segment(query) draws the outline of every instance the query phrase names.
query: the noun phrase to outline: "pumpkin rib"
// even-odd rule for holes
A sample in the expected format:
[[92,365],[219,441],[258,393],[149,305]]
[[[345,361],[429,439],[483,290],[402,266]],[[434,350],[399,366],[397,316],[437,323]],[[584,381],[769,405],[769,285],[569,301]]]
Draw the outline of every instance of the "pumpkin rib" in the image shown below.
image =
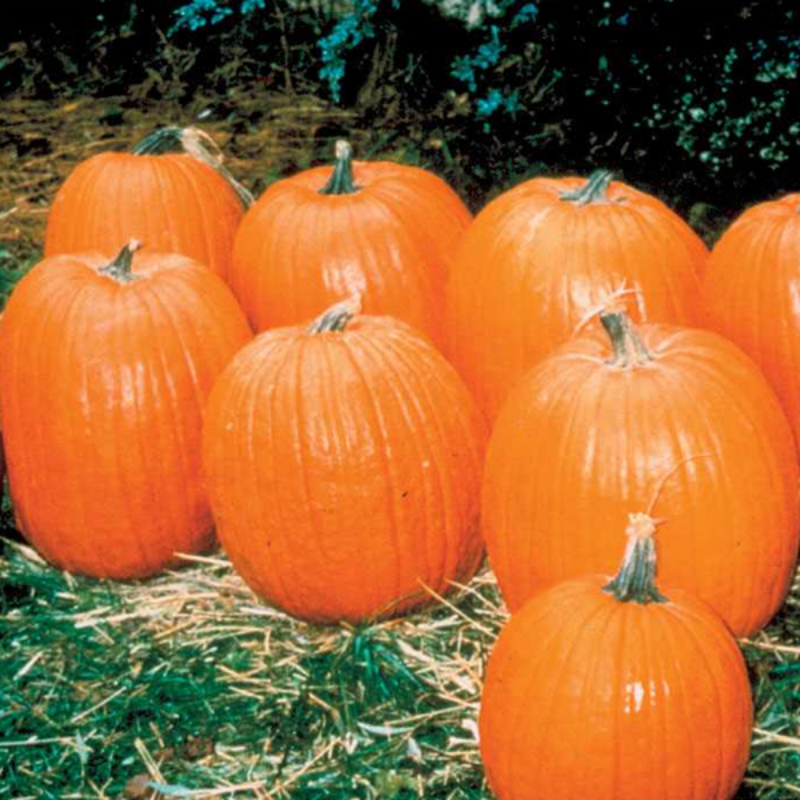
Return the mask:
[[[379,367],[387,372],[387,379],[403,389],[403,393],[397,391],[396,398],[402,414],[411,429],[421,429],[421,437],[414,437],[415,450],[421,463],[425,461],[430,453],[436,461],[436,486],[432,488],[428,476],[430,472],[426,473],[422,499],[414,498],[413,502],[421,502],[427,524],[423,527],[426,532],[430,530],[433,519],[430,514],[433,503],[428,495],[439,498],[442,502],[435,504],[448,508],[443,472],[436,454],[439,448],[432,447],[428,439],[431,425],[430,419],[421,428],[419,423],[425,420],[425,415],[420,407],[420,397],[416,395],[417,390],[428,400],[428,396],[425,387],[410,386],[407,375],[397,368],[396,364],[400,363],[408,369],[407,360],[393,346],[391,340],[384,345],[387,350],[391,349],[393,359],[383,358],[375,343],[365,339],[360,343],[363,349]],[[428,554],[430,543],[428,535],[423,537],[423,545],[419,551],[422,555],[422,574],[436,577],[432,588],[437,589],[441,586],[441,576],[445,571],[444,565],[449,564],[450,536],[451,523],[448,519],[445,524],[445,546],[437,569],[431,569]],[[444,447],[445,441],[438,424],[438,419],[434,418],[439,447]],[[405,542],[398,542],[398,549],[404,549]],[[425,448],[420,447],[421,440],[424,441]],[[413,374],[413,367],[409,374]]]
[[396,562],[401,567],[394,571],[394,588],[392,594],[395,598],[400,596],[400,590],[399,583],[403,565],[405,561],[398,521],[398,508],[391,487],[396,486],[390,457],[386,450],[386,443],[392,439],[387,430],[383,416],[376,403],[370,383],[366,376],[361,360],[363,353],[363,346],[356,348],[348,341],[344,346],[355,373],[361,381],[363,397],[367,400],[367,407],[381,438],[379,450],[381,454],[381,464],[384,487],[384,493],[388,500],[386,506],[388,513],[390,537],[396,556]]

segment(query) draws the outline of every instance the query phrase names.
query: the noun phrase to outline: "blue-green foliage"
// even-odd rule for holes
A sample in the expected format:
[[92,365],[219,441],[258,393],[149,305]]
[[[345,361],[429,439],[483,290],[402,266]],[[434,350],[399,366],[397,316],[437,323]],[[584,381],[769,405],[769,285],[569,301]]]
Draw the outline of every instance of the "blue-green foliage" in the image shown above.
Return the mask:
[[[499,137],[522,128],[528,148],[549,142],[555,128],[572,147],[608,161],[654,144],[711,177],[737,174],[745,161],[751,169],[780,170],[798,150],[800,127],[796,114],[800,60],[800,37],[782,32],[797,28],[797,13],[788,2],[779,2],[761,27],[749,29],[747,8],[697,6],[687,18],[679,0],[605,0],[589,3],[572,0],[439,0],[440,9],[461,18],[434,46],[441,46],[445,66],[428,78],[435,91],[425,101],[449,110],[469,141],[482,134]],[[356,86],[374,49],[393,34],[408,63],[431,57],[431,45],[409,19],[431,10],[419,0],[352,0],[317,19],[316,27],[301,27],[302,12],[286,10],[290,36],[296,23],[296,46],[308,42],[309,66],[334,102],[345,101],[345,86]],[[178,7],[172,31],[194,34],[207,25],[234,24],[246,28],[275,14],[267,0],[192,0]],[[403,89],[412,105],[417,99],[411,80]],[[766,37],[758,32],[774,24],[784,29]]]

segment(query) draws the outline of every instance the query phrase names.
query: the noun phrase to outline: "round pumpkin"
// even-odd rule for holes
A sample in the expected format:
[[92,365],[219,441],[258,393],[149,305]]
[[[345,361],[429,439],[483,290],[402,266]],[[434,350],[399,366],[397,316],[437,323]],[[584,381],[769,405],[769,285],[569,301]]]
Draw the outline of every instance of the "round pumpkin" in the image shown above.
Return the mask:
[[734,345],[713,332],[652,324],[635,331],[624,314],[603,314],[610,336],[600,331],[576,339],[563,346],[521,380],[497,420],[488,451],[483,490],[483,531],[499,587],[513,612],[537,591],[576,575],[613,571],[618,533],[630,512],[649,512],[660,521],[660,572],[663,582],[689,590],[713,606],[737,635],[751,635],[765,625],[780,605],[790,586],[798,550],[798,467],[790,427],[775,395],[753,362]]
[[796,301],[800,285],[800,193],[793,193],[776,200],[759,204],[749,209],[734,222],[713,248],[703,280],[703,294],[705,313],[702,318],[703,325],[717,331],[736,343],[757,362],[780,398],[792,424],[796,439],[800,446],[800,307]]
[[349,144],[338,142],[336,166],[314,168],[273,184],[247,213],[236,236],[230,284],[256,330],[298,324],[315,316],[320,310],[356,294],[360,295],[364,313],[394,315],[428,334],[439,345],[443,339],[442,323],[445,287],[457,244],[472,217],[455,193],[443,181],[424,169],[387,162],[352,161]]
[[0,402],[11,496],[21,531],[49,562],[68,570],[99,577],[128,578],[145,576],[180,562],[176,552],[199,552],[213,543],[213,523],[201,477],[201,440],[203,407],[214,380],[236,351],[252,337],[246,319],[223,281],[206,267],[177,254],[134,254],[127,245],[110,265],[98,254],[63,255],[44,260],[22,279],[11,296],[0,324]]
[[628,528],[630,541],[617,578],[583,577],[560,583],[537,595],[515,614],[498,638],[488,663],[479,718],[480,746],[488,781],[499,800],[573,800],[579,797],[594,800],[730,800],[735,795],[748,762],[753,715],[751,694],[745,663],[733,639],[716,613],[689,593],[676,589],[657,590],[653,581],[652,519],[635,514]]
[[608,305],[623,306],[634,319],[688,324],[697,322],[699,311],[699,272],[707,256],[706,248],[690,227],[656,198],[612,179],[608,171],[597,171],[586,183],[577,177],[532,179],[501,195],[480,212],[461,243],[452,271],[447,296],[447,353],[492,420],[519,376],[592,320],[594,314]]
[[227,277],[236,231],[243,215],[243,205],[249,193],[233,181],[221,165],[221,156],[211,156],[206,145],[211,140],[197,130],[169,127],[158,130],[136,146],[131,153],[108,152],[95,155],[79,164],[68,177],[56,194],[47,222],[44,256],[95,251],[111,257],[133,236],[144,242],[147,252],[171,252],[183,254],[207,266],[223,277]]
[[453,368],[416,330],[390,317],[353,316],[353,308],[346,303],[336,306],[311,325],[265,331],[239,353],[219,379],[209,401],[204,436],[204,458],[208,486],[219,537],[234,566],[256,593],[273,605],[300,618],[317,622],[360,621],[396,615],[421,605],[449,588],[451,581],[468,581],[482,558],[483,548],[478,529],[480,476],[486,435],[483,419]]

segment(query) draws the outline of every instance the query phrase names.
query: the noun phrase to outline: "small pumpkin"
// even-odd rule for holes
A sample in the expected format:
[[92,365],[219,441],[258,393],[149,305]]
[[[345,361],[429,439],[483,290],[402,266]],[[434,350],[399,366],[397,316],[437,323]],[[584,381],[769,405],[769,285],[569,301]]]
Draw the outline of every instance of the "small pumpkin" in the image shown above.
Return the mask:
[[478,398],[481,406],[493,420],[510,390],[523,373],[571,336],[609,303],[626,309],[633,319],[693,324],[699,316],[699,273],[708,255],[705,246],[688,225],[656,198],[610,178],[612,173],[600,169],[586,181],[576,177],[532,179],[499,196],[480,212],[461,243],[451,274],[447,296],[447,354]]
[[47,222],[44,256],[98,251],[111,258],[132,236],[141,240],[150,252],[171,252],[183,254],[209,267],[224,278],[228,273],[235,233],[243,215],[243,204],[252,201],[248,191],[235,182],[222,165],[222,158],[209,136],[194,128],[164,127],[145,138],[129,153],[107,152],[90,157],[76,167],[57,192]]
[[338,142],[336,165],[310,169],[271,185],[246,215],[236,238],[230,284],[256,330],[298,324],[315,316],[320,309],[359,294],[365,314],[393,315],[426,332],[437,344],[443,341],[442,321],[445,286],[457,244],[471,220],[471,215],[453,190],[439,178],[424,169],[388,162],[353,161],[349,143]]
[[204,404],[214,380],[235,352],[252,337],[246,319],[223,281],[206,267],[178,254],[136,254],[135,244],[126,246],[109,265],[100,254],[62,255],[43,260],[19,282],[0,321],[0,402],[11,496],[22,532],[49,562],[65,569],[98,577],[127,578],[142,577],[180,563],[176,553],[204,551],[213,541],[213,523],[201,477],[200,441]]
[[510,396],[493,429],[484,476],[482,525],[489,556],[501,589],[512,611],[545,587],[577,575],[613,571],[618,533],[631,509],[642,506],[663,522],[660,527],[660,572],[663,582],[689,590],[713,606],[737,635],[752,635],[767,623],[782,602],[790,586],[798,551],[798,465],[790,428],[778,400],[754,363],[732,343],[709,331],[651,324],[635,328],[624,313],[601,314],[605,329],[573,339],[528,373]]
[[512,618],[498,638],[488,663],[479,717],[480,747],[489,783],[499,800],[572,800],[580,796],[597,800],[731,800],[739,787],[748,761],[753,714],[751,693],[745,664],[734,640],[716,613],[689,593],[676,589],[658,590],[654,582],[653,520],[643,514],[634,514],[628,526],[629,541],[622,565],[613,581],[601,576],[577,578],[554,586],[530,600]]
[[800,285],[800,193],[793,193],[776,200],[757,204],[743,213],[723,235],[713,249],[703,279],[704,314],[702,324],[735,342],[756,361],[782,401],[800,447],[800,308],[797,302],[797,292]]
[[204,436],[204,459],[208,486],[219,537],[234,566],[254,591],[269,603],[297,617],[316,622],[361,621],[400,614],[432,600],[431,592],[446,592],[452,581],[467,581],[475,571],[484,553],[478,530],[480,474],[487,433],[483,419],[455,371],[421,334],[394,318],[355,314],[355,307],[347,301],[332,308],[310,325],[265,331],[239,353],[218,380],[209,400]]

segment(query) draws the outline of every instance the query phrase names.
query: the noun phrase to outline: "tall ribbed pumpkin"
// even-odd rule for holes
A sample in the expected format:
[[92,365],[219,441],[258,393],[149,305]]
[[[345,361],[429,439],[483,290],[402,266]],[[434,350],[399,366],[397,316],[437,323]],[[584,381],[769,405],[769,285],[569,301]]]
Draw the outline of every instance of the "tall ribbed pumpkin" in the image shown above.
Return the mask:
[[359,621],[399,614],[432,599],[428,589],[444,593],[452,581],[468,581],[481,561],[483,549],[478,530],[480,476],[486,436],[484,421],[456,372],[430,344],[408,325],[387,317],[355,316],[347,302],[332,309],[311,325],[266,331],[240,352],[220,378],[209,401],[204,437],[204,458],[211,501],[220,540],[236,568],[254,590],[272,604],[300,618],[318,622]]
[[800,193],[794,193],[777,200],[756,205],[739,217],[717,243],[713,249],[703,281],[704,325],[719,332],[737,344],[757,362],[781,399],[800,446],[800,305],[797,298],[800,285]]
[[206,145],[210,140],[198,130],[169,127],[158,130],[136,146],[131,153],[108,152],[95,155],[79,164],[68,177],[57,193],[48,218],[45,242],[45,256],[97,251],[112,257],[133,236],[143,241],[147,252],[171,252],[183,254],[207,266],[223,277],[227,277],[236,231],[243,215],[243,205],[248,195],[236,182],[223,177],[220,156],[211,156]]
[[561,583],[536,596],[514,615],[499,637],[488,663],[479,719],[481,750],[490,786],[500,800],[730,800],[735,794],[747,766],[753,715],[751,694],[744,659],[719,616],[689,593],[669,587],[660,593],[653,580],[652,520],[635,514],[628,528],[630,540],[618,577],[584,577]]
[[579,178],[534,178],[501,195],[480,212],[461,243],[448,286],[448,354],[490,417],[494,419],[514,383],[526,370],[574,334],[592,315],[608,305],[624,306],[634,319],[690,324],[696,322],[699,312],[699,272],[708,254],[704,245],[688,225],[656,198],[611,179],[610,172],[599,171],[585,182]]
[[22,279],[11,297],[0,323],[0,402],[11,495],[22,532],[50,562],[68,570],[100,577],[139,578],[180,562],[174,553],[201,551],[213,542],[212,519],[201,477],[201,424],[205,400],[217,375],[251,334],[245,318],[225,283],[205,267],[181,255],[134,255],[127,246],[109,266],[100,255],[80,254],[47,258]]
[[558,350],[522,379],[498,418],[488,450],[483,492],[483,529],[489,556],[504,596],[513,612],[538,590],[575,575],[613,571],[619,532],[630,512],[646,511],[659,520],[660,572],[663,582],[689,590],[713,606],[737,635],[751,635],[765,625],[781,603],[790,585],[798,549],[798,466],[790,428],[778,400],[754,363],[734,345],[713,332],[660,325],[642,325],[640,337],[623,314],[603,315],[609,333],[578,337]]
[[315,316],[319,310],[358,293],[362,299],[364,313],[393,315],[422,330],[441,345],[445,286],[455,249],[472,217],[457,195],[442,180],[426,170],[394,163],[351,161],[349,144],[338,142],[336,166],[314,168],[273,184],[247,213],[236,237],[230,284],[256,330],[298,324]]

